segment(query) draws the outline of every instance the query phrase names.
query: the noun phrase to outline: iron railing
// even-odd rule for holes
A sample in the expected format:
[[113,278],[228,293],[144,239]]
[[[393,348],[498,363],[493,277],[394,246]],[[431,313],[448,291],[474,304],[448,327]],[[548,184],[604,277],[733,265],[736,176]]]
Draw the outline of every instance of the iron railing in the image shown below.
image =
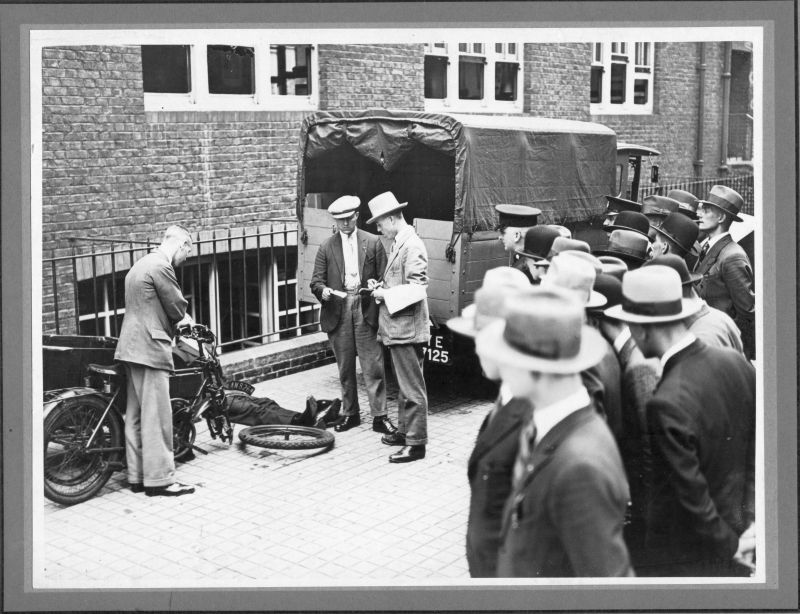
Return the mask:
[[[189,303],[189,311],[196,321],[207,324],[217,335],[223,352],[261,344],[318,330],[318,306],[300,301],[297,286],[297,224],[290,222],[245,229],[202,232],[194,237],[192,256],[175,272]],[[70,254],[43,258],[44,332],[118,336],[124,310],[124,278],[131,266],[159,242],[100,238],[69,238]]]
[[679,189],[687,191],[699,198],[706,198],[713,185],[725,185],[735,190],[742,196],[744,203],[741,212],[752,215],[754,214],[754,185],[752,173],[712,178],[700,178],[692,177],[688,178],[672,177],[666,177],[657,184],[653,184],[640,186],[639,202],[645,197],[653,194],[666,195],[670,190]]

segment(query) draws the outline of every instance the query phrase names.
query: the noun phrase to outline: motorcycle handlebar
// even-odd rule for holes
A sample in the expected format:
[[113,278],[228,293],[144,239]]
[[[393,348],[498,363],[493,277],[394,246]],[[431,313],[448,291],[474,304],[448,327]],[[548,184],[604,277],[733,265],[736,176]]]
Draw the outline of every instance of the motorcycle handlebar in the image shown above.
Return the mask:
[[177,332],[179,335],[199,340],[205,342],[214,342],[216,338],[213,332],[204,324],[189,324],[178,327]]

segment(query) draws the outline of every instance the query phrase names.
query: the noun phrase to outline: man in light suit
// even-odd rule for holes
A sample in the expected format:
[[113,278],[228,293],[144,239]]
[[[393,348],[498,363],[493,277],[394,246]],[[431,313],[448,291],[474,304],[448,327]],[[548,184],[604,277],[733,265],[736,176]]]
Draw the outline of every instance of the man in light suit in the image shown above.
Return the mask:
[[608,316],[627,322],[636,343],[646,357],[658,357],[662,363],[663,375],[646,409],[652,449],[652,495],[647,508],[645,554],[637,570],[637,574],[652,576],[748,576],[755,546],[754,529],[755,369],[738,351],[707,346],[689,331],[685,320],[700,309],[701,303],[683,297],[680,276],[674,269],[661,265],[652,265],[626,274],[623,280],[623,303],[608,309]]
[[400,451],[389,456],[391,463],[406,463],[424,458],[427,444],[427,419],[428,405],[427,392],[423,375],[424,349],[430,338],[430,326],[427,299],[427,254],[425,246],[412,227],[405,220],[401,211],[408,203],[399,203],[393,193],[385,192],[374,197],[368,203],[372,216],[368,223],[375,223],[379,232],[392,242],[387,264],[380,285],[374,284],[373,297],[380,306],[378,333],[380,342],[388,348],[399,387],[398,404],[398,431],[384,435],[381,441],[386,444],[403,446]]
[[696,287],[699,296],[711,306],[723,311],[732,317],[741,331],[746,356],[752,359],[755,355],[754,311],[755,303],[752,268],[746,253],[732,238],[729,231],[733,222],[742,222],[739,212],[744,202],[742,196],[727,186],[716,185],[711,188],[707,200],[701,200],[698,207],[699,229],[707,233],[707,238],[701,246],[700,255],[693,271],[702,276]]
[[623,465],[611,431],[596,410],[579,373],[601,361],[604,351],[599,332],[583,323],[585,304],[560,287],[529,288],[523,295],[507,299],[505,320],[488,324],[476,337],[476,352],[497,364],[503,381],[515,398],[526,398],[534,410],[520,431],[519,448],[513,471],[511,492],[504,507],[497,577],[621,577],[633,575],[623,535],[623,524],[629,496]]
[[377,279],[385,268],[386,254],[377,236],[357,228],[360,200],[357,196],[346,195],[335,200],[327,209],[336,222],[338,231],[323,242],[317,253],[310,288],[321,304],[320,327],[328,334],[338,367],[343,399],[342,408],[343,417],[333,427],[338,432],[346,431],[361,424],[354,359],[358,355],[370,405],[373,431],[386,434],[396,431],[387,414],[383,353],[377,339],[377,307],[367,291],[368,281]]
[[173,268],[183,263],[192,250],[192,242],[188,230],[175,224],[167,229],[160,246],[136,262],[125,277],[125,313],[114,358],[125,363],[127,378],[127,404],[125,420],[126,452],[128,483],[133,492],[143,491],[149,496],[178,496],[194,492],[194,487],[176,482],[173,449],[172,415],[169,391],[169,373],[174,369],[171,342],[176,326],[192,321],[186,313],[187,302],[182,293]]

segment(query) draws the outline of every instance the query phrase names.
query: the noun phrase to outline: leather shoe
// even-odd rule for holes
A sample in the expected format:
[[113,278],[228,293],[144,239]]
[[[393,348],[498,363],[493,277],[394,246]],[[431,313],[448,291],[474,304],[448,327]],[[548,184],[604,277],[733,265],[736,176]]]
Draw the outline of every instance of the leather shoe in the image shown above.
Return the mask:
[[403,463],[410,462],[421,459],[425,457],[425,445],[411,445],[409,446],[405,446],[395,453],[389,456],[389,463]]
[[373,418],[372,429],[373,431],[386,434],[396,433],[397,429],[391,421],[388,416],[384,415],[382,416],[378,416]]
[[343,432],[355,427],[361,424],[360,415],[356,414],[351,415],[346,415],[343,420],[334,426],[334,430],[337,432]]
[[341,401],[339,398],[329,401],[317,401],[318,412],[316,417],[318,421],[321,419],[325,422],[326,426],[332,426],[339,422],[341,405]]
[[169,485],[160,487],[144,487],[145,494],[150,497],[155,496],[166,496],[175,497],[194,493],[195,488],[192,486],[176,482]]
[[139,493],[144,492],[145,488],[143,484],[141,483],[129,483],[128,485],[130,490],[134,493]]
[[405,434],[395,431],[396,432],[389,433],[385,435],[381,438],[381,442],[387,445],[396,446],[406,446],[406,439]]

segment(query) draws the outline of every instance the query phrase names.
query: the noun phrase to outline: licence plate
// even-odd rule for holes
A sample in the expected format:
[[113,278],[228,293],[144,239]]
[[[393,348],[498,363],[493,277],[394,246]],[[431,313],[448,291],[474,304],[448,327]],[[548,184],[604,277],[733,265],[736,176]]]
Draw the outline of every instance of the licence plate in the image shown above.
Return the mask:
[[450,337],[443,335],[432,335],[430,340],[424,351],[425,359],[429,362],[448,365],[452,363],[452,350],[450,346]]
[[230,390],[243,392],[248,395],[252,395],[255,389],[255,387],[248,383],[240,380],[236,380],[232,381],[225,382],[224,388]]

